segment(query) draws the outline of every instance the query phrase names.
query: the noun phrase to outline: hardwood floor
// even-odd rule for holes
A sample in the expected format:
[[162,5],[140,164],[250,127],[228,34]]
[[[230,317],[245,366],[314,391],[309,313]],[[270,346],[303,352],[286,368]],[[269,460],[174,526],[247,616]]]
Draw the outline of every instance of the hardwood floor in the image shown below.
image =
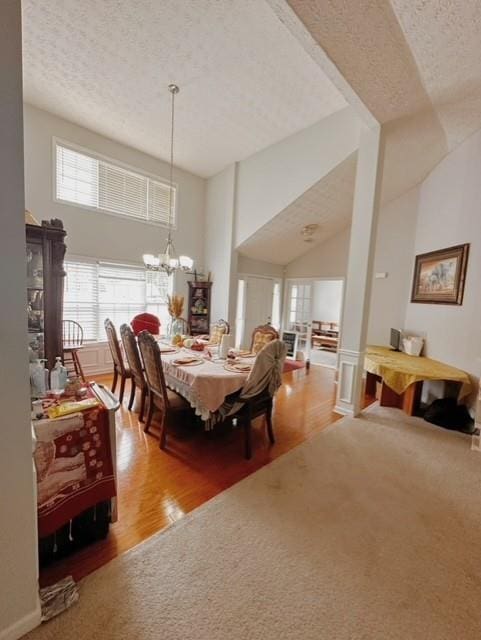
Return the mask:
[[[167,440],[167,450],[161,452],[156,435],[145,435],[135,413],[126,410],[127,399],[117,414],[118,496],[118,522],[112,525],[108,537],[42,570],[40,580],[42,585],[50,584],[67,575],[72,575],[76,581],[171,524],[219,493],[339,419],[339,415],[333,413],[335,393],[334,370],[322,367],[311,367],[309,371],[303,369],[284,374],[284,384],[276,397],[274,417],[276,445],[269,446],[263,419],[258,419],[253,430],[253,458],[244,460],[242,434],[238,429],[207,433],[199,428],[178,428]],[[103,376],[97,380],[109,386],[111,378]],[[125,398],[130,397],[127,388]]]

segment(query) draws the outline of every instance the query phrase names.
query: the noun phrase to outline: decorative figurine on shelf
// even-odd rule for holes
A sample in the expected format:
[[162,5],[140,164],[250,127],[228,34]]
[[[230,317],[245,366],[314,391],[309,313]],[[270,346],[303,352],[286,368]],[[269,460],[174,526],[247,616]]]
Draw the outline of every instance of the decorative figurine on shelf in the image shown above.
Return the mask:
[[171,318],[169,325],[169,329],[168,333],[170,337],[183,334],[184,332],[185,321],[181,317],[183,312],[184,302],[184,297],[180,295],[167,295],[168,303],[168,311]]

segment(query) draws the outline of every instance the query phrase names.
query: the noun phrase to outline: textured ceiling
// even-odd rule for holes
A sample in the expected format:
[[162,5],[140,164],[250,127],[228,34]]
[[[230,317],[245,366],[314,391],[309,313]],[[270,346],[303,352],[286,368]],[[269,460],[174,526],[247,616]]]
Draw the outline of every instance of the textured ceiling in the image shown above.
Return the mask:
[[481,126],[481,0],[390,0],[416,64],[420,77],[438,116],[446,135],[448,147],[453,148]]
[[481,2],[477,0],[396,0],[381,2],[352,2],[348,0],[269,0],[285,7],[289,5],[312,38],[322,49],[362,102],[379,122],[385,124],[385,143],[386,149],[382,196],[383,202],[390,201],[421,181],[451,149],[481,127],[481,58],[479,53],[481,26]]
[[[265,225],[239,247],[239,252],[250,258],[285,265],[333,236],[350,225],[356,168],[357,153],[353,153],[330,172]],[[313,242],[306,243],[301,236],[301,230],[305,225],[315,223],[320,225],[313,238]]]
[[346,106],[344,99],[324,73],[263,0],[38,0],[23,0],[24,58],[24,96],[26,101],[111,138],[164,159],[168,158],[170,96],[166,87],[171,81],[179,84],[182,90],[177,99],[176,165],[202,176],[213,175],[232,162],[246,157]]

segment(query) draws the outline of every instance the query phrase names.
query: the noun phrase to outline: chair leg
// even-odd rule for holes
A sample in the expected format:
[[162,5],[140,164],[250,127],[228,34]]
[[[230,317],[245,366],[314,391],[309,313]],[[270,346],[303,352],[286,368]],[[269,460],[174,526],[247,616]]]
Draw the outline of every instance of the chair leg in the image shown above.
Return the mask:
[[144,432],[148,434],[150,427],[153,415],[154,404],[153,401],[151,394],[149,392],[148,399],[148,405],[147,416],[146,421],[144,427]]
[[133,378],[131,378],[131,391],[129,399],[128,408],[129,412],[131,410],[135,399],[136,384]]
[[111,392],[114,393],[117,385],[118,377],[118,372],[115,366],[114,367],[114,374],[112,386],[111,388]]
[[270,443],[273,444],[275,443],[275,439],[273,430],[272,417],[272,409],[269,409],[265,414],[267,426],[267,430]]
[[166,424],[166,412],[164,411],[162,416],[160,432],[160,439],[159,443],[160,449],[165,449],[166,445],[166,437],[167,433]]
[[147,391],[145,385],[142,389],[141,394],[141,400],[139,417],[139,421],[142,422],[144,421],[144,414]]
[[78,376],[83,381],[85,381],[84,373],[81,365],[79,356],[77,351],[75,349],[72,353],[72,355],[76,372]]
[[251,420],[249,416],[244,423],[244,430],[245,452],[245,458],[249,460],[252,454],[251,437]]
[[125,375],[121,375],[121,380],[119,398],[119,402],[122,403],[124,394],[126,378]]

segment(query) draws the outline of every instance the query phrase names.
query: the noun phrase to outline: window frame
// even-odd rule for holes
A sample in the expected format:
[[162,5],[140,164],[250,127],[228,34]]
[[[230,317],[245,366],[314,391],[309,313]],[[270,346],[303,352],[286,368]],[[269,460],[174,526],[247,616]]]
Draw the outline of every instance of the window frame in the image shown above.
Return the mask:
[[[144,266],[139,263],[131,262],[127,261],[121,262],[117,260],[98,258],[94,258],[86,256],[76,255],[69,255],[64,258],[65,263],[69,262],[74,263],[87,263],[92,265],[96,265],[97,271],[97,292],[99,289],[99,269],[101,264],[130,268],[141,270],[145,270]],[[96,345],[107,344],[107,340],[100,338],[98,333],[96,339],[85,339],[84,344],[89,346]],[[97,333],[100,329],[101,324],[100,319],[100,301],[98,296],[96,307],[96,319]],[[174,280],[171,274],[168,278],[168,294],[171,296],[174,288]],[[158,304],[167,306],[167,303],[156,303],[148,302],[147,295],[145,297],[145,311],[150,306]],[[64,314],[65,296],[63,296],[62,307],[62,317]],[[64,284],[65,287],[65,279]]]
[[[62,199],[57,197],[57,144],[71,150],[85,155],[99,161],[103,161],[127,171],[169,186],[169,180],[158,175],[153,174],[116,159],[109,157],[56,136],[52,136],[51,155],[52,177],[52,199],[55,204],[66,205],[96,213],[100,213],[132,222],[136,222],[162,228],[169,228],[168,224],[156,221],[148,220],[114,212],[98,207],[94,207]],[[174,222],[170,225],[173,230],[178,230],[178,217],[179,185],[177,181],[172,183],[175,190],[174,203]]]

